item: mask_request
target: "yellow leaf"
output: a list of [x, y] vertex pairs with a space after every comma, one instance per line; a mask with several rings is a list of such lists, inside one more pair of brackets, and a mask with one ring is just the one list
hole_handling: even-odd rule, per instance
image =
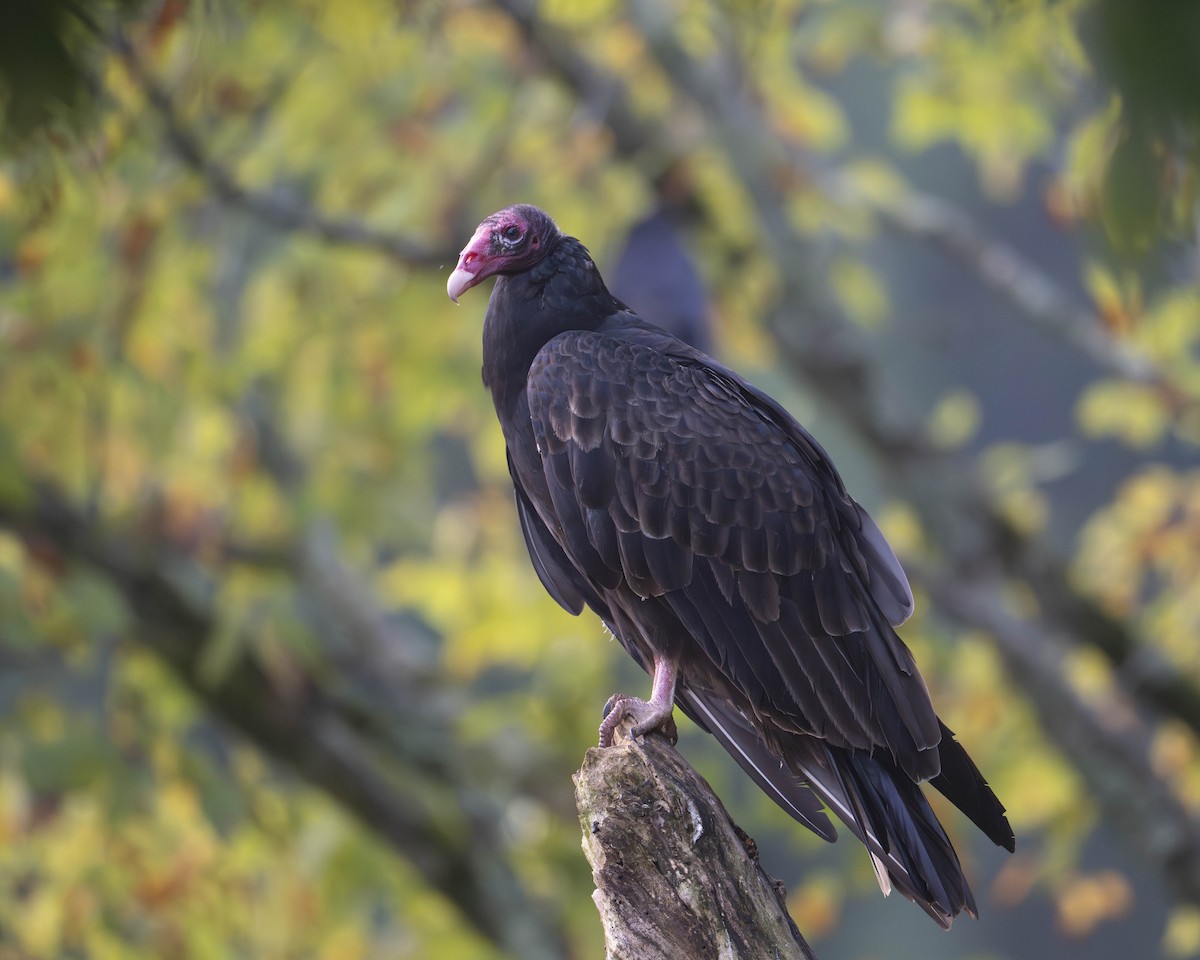
[[1116, 437], [1137, 448], [1146, 448], [1161, 441], [1170, 425], [1169, 414], [1161, 398], [1149, 386], [1125, 382], [1104, 381], [1090, 386], [1085, 392], [1078, 405], [1077, 414], [1082, 430], [1087, 436], [1095, 438], [1110, 436]]
[[1084, 267], [1084, 282], [1092, 298], [1102, 322], [1113, 333], [1122, 336], [1128, 335], [1139, 320], [1142, 312], [1142, 299], [1140, 283], [1136, 275], [1128, 275], [1122, 280], [1101, 264], [1090, 259]]
[[814, 89], [798, 84], [789, 84], [788, 89], [769, 104], [773, 124], [781, 135], [817, 149], [833, 149], [843, 144], [847, 134], [845, 117], [834, 100]]
[[1058, 894], [1058, 921], [1068, 935], [1081, 937], [1091, 934], [1101, 922], [1121, 916], [1131, 908], [1134, 898], [1132, 889], [1127, 879], [1121, 874], [1111, 870], [1072, 878]]
[[367, 941], [362, 931], [353, 925], [343, 925], [336, 930], [326, 941], [320, 954], [321, 960], [360, 960], [370, 954], [370, 945]]
[[924, 535], [918, 516], [915, 511], [909, 504], [896, 501], [889, 501], [881, 512], [872, 511], [878, 524], [895, 551], [900, 555], [913, 554], [923, 547]]
[[845, 890], [837, 878], [823, 872], [806, 878], [804, 882], [788, 899], [789, 912], [809, 938], [819, 938], [836, 928], [840, 918], [842, 902], [845, 896]]
[[978, 401], [974, 395], [968, 391], [960, 389], [945, 394], [938, 403], [929, 418], [927, 429], [931, 440], [938, 446], [944, 448], [953, 448], [961, 446], [974, 436], [981, 420], [981, 411]]
[[863, 197], [880, 206], [886, 206], [905, 194], [908, 188], [903, 178], [895, 168], [883, 159], [874, 158], [855, 161], [848, 164], [843, 171], [847, 180]]
[[63, 925], [62, 901], [58, 898], [58, 891], [48, 887], [44, 887], [32, 894], [17, 923], [17, 930], [20, 941], [32, 956], [48, 957], [60, 955], [61, 937]]
[[875, 273], [859, 261], [848, 258], [841, 258], [835, 262], [830, 274], [830, 280], [833, 291], [851, 317], [869, 327], [876, 327], [886, 318], [889, 306], [886, 294]]
[[1190, 906], [1181, 906], [1171, 911], [1163, 939], [1163, 950], [1166, 955], [1176, 957], [1194, 957], [1200, 955], [1200, 909]]

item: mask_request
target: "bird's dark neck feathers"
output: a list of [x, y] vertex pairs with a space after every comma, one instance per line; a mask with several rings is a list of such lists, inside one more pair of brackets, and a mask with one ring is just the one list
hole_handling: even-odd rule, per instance
[[552, 338], [567, 331], [595, 329], [617, 308], [586, 248], [574, 237], [560, 237], [542, 260], [524, 272], [498, 278], [490, 299], [483, 330], [483, 381], [492, 393], [497, 410], [503, 420], [511, 412], [525, 386], [531, 364], [538, 351]]

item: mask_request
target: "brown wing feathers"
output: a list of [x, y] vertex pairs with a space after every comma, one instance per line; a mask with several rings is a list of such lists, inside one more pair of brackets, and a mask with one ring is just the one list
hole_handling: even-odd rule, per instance
[[529, 379], [529, 404], [555, 510], [571, 555], [588, 576], [609, 587], [620, 577], [641, 597], [667, 596], [714, 669], [726, 671], [784, 727], [809, 732], [848, 748], [888, 747], [912, 777], [936, 776], [939, 724], [909, 654], [869, 598], [861, 581], [867, 564], [854, 540], [858, 509], [836, 485], [814, 480], [808, 452], [704, 367], [677, 363], [657, 351], [595, 333], [570, 333], [554, 339], [537, 355]]

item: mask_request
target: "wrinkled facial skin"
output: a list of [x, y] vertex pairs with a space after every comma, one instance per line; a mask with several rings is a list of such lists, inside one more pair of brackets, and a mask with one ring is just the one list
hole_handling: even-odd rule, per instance
[[461, 253], [456, 267], [447, 281], [447, 293], [454, 303], [467, 290], [493, 275], [518, 272], [537, 260], [542, 254], [543, 239], [517, 208], [508, 208], [489, 217], [481, 223]]

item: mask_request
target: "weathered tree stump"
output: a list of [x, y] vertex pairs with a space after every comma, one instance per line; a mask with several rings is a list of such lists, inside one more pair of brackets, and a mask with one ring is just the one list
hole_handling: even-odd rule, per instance
[[658, 734], [631, 741], [623, 726], [613, 747], [589, 749], [574, 781], [585, 850], [597, 889], [593, 895], [604, 927], [608, 960], [802, 960], [817, 960], [786, 911], [783, 889], [759, 865], [753, 842], [734, 823], [706, 781]]

